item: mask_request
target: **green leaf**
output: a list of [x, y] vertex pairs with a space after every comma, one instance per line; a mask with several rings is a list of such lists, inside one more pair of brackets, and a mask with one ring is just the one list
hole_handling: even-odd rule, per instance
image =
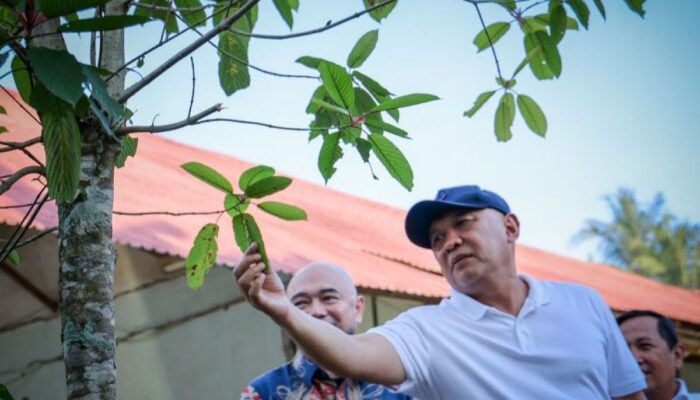
[[567, 4], [571, 7], [580, 23], [584, 26], [585, 29], [588, 29], [588, 25], [590, 12], [588, 7], [583, 0], [565, 0]]
[[[136, 6], [135, 8], [134, 15], [145, 16], [161, 20], [164, 22], [165, 32], [168, 34], [177, 33], [179, 30], [177, 19], [174, 13], [168, 11], [171, 7], [171, 0], [139, 0], [138, 4], [142, 4], [149, 7], [142, 7]], [[152, 6], [158, 7], [156, 9]]]
[[319, 152], [318, 165], [319, 170], [326, 183], [333, 175], [336, 172], [335, 163], [344, 155], [339, 143], [340, 137], [339, 131], [323, 137], [323, 143]]
[[370, 152], [372, 148], [372, 144], [368, 141], [362, 138], [358, 138], [356, 147], [362, 159], [365, 163], [369, 163]]
[[416, 93], [418, 94], [411, 94], [397, 97], [383, 102], [373, 109], [372, 112], [377, 112], [406, 107], [420, 104], [440, 99], [436, 95], [426, 94]]
[[365, 60], [369, 57], [376, 46], [378, 39], [378, 30], [374, 30], [366, 33], [358, 40], [348, 56], [347, 65], [350, 68], [357, 68], [363, 64]]
[[516, 68], [513, 74], [511, 79], [513, 79], [520, 73], [523, 68], [531, 62], [534, 57], [536, 57], [541, 50], [539, 47], [535, 47], [537, 48], [532, 49]]
[[305, 66], [309, 68], [318, 70], [320, 64], [326, 62], [326, 63], [330, 63], [331, 62], [320, 58], [319, 58], [308, 56], [302, 56], [297, 59], [296, 62]]
[[463, 115], [472, 118], [476, 113], [493, 95], [497, 91], [493, 91], [489, 91], [481, 93], [476, 99], [474, 104], [471, 109], [465, 111]]
[[268, 202], [263, 202], [257, 205], [260, 209], [270, 214], [278, 217], [282, 219], [291, 221], [300, 220], [307, 220], [307, 216], [306, 212], [302, 209], [298, 207], [284, 203], [271, 201], [266, 201]]
[[381, 121], [371, 120], [368, 119], [364, 121], [366, 125], [373, 127], [382, 131], [391, 133], [401, 137], [408, 138], [408, 132], [395, 126], [385, 122]]
[[555, 43], [559, 43], [564, 36], [566, 31], [567, 21], [566, 9], [559, 3], [555, 6], [554, 6], [550, 12], [550, 31], [552, 39]]
[[51, 93], [64, 100], [75, 107], [78, 101], [83, 94], [82, 85], [85, 78], [82, 72], [82, 67], [73, 55], [65, 51], [60, 51], [39, 47], [32, 47], [27, 50], [27, 54], [34, 72], [37, 77]]
[[547, 129], [547, 121], [544, 113], [535, 101], [531, 98], [525, 95], [520, 94], [517, 98], [517, 105], [521, 115], [530, 129], [541, 137], [545, 137]]
[[44, 146], [46, 153], [46, 166], [49, 194], [58, 203], [71, 203], [75, 197], [78, 187], [80, 175], [81, 144], [80, 131], [75, 116], [72, 111], [63, 107], [57, 107], [43, 111], [41, 117]]
[[75, 21], [64, 24], [59, 27], [59, 30], [63, 32], [86, 32], [107, 31], [121, 29], [136, 25], [142, 25], [153, 20], [149, 17], [136, 15], [117, 15], [115, 16], [107, 16], [96, 18], [89, 18]]
[[7, 128], [3, 126], [0, 126], [0, 134], [7, 132]]
[[496, 137], [499, 142], [506, 142], [512, 138], [511, 128], [515, 117], [515, 103], [512, 93], [506, 92], [501, 98], [495, 116], [495, 131]]
[[[15, 267], [19, 267], [20, 265], [20, 260], [19, 253], [15, 250], [11, 250], [7, 258], [7, 260], [10, 264], [11, 265]], [[2, 387], [0, 387], [0, 399], [2, 399]]]
[[285, 189], [292, 183], [292, 179], [287, 177], [277, 176], [272, 176], [270, 177], [264, 178], [248, 186], [244, 191], [247, 196], [253, 198], [261, 198], [275, 193]]
[[231, 194], [226, 194], [224, 201], [224, 208], [230, 216], [234, 217], [244, 212], [248, 208], [249, 204], [249, 200], [242, 202], [240, 196]]
[[88, 82], [91, 94], [100, 105], [104, 111], [108, 112], [113, 118], [118, 119], [124, 115], [124, 109], [120, 103], [119, 103], [109, 95], [105, 84], [93, 67], [86, 65], [82, 65], [82, 71]]
[[282, 17], [287, 25], [291, 29], [293, 25], [293, 19], [292, 10], [287, 0], [274, 0], [274, 4], [279, 13]]
[[546, 63], [541, 47], [536, 42], [534, 34], [525, 34], [524, 41], [525, 49], [528, 54], [526, 58], [529, 62], [530, 67], [533, 74], [538, 80], [551, 79], [555, 76]]
[[348, 111], [345, 109], [329, 103], [325, 101], [321, 100], [317, 98], [312, 98], [311, 102], [327, 110], [344, 115], [350, 115]]
[[115, 160], [115, 166], [118, 168], [122, 168], [125, 164], [127, 157], [131, 157], [135, 156], [137, 148], [138, 143], [138, 139], [127, 135], [122, 138], [122, 141], [120, 151]]
[[[562, 65], [560, 56], [556, 45], [546, 31], [536, 31], [535, 33], [526, 35], [526, 37], [531, 35], [537, 45], [541, 48], [543, 57], [546, 65], [554, 76], [559, 77], [561, 73]], [[533, 61], [537, 58], [535, 57]]]
[[218, 67], [220, 84], [226, 95], [229, 96], [239, 90], [246, 88], [250, 85], [250, 78], [248, 66], [248, 39], [228, 31], [223, 31], [219, 36], [219, 62]]
[[265, 248], [264, 242], [260, 231], [252, 215], [246, 213], [235, 216], [232, 221], [234, 234], [237, 244], [241, 252], [245, 252], [253, 241], [257, 243], [258, 251], [265, 266], [264, 272], [269, 274], [269, 260]]
[[643, 18], [645, 14], [645, 9], [644, 11], [643, 6], [646, 0], [625, 0], [625, 2], [631, 10], [638, 14], [639, 16]]
[[202, 5], [199, 0], [175, 0], [175, 4], [177, 7], [180, 14], [185, 21], [189, 26], [198, 27], [206, 25], [206, 15]]
[[377, 101], [380, 101], [380, 99], [392, 94], [380, 84], [368, 76], [363, 74], [358, 71], [353, 71], [353, 76], [358, 79], [363, 86], [368, 90]]
[[[359, 115], [364, 115], [365, 125], [374, 133], [381, 133], [381, 130], [376, 128], [375, 126], [367, 123], [367, 121], [371, 122], [382, 123], [383, 119], [380, 113], [367, 113], [376, 106], [376, 102], [373, 100], [372, 96], [363, 89], [359, 87], [354, 88], [355, 94], [355, 105]], [[361, 132], [358, 132], [357, 138], [358, 137]], [[348, 121], [349, 124], [352, 121]]]
[[361, 131], [360, 127], [345, 127], [340, 130], [340, 136], [345, 144], [349, 144], [356, 145], [357, 139], [361, 137]]
[[299, 5], [299, 0], [288, 0], [288, 2], [292, 10], [297, 11], [298, 11]]
[[250, 245], [250, 241], [247, 234], [246, 228], [242, 214], [235, 214], [232, 219], [232, 225], [235, 239], [238, 246], [241, 252], [243, 253], [247, 250]]
[[[369, 13], [372, 18], [378, 22], [381, 22], [382, 19], [387, 17], [392, 11], [398, 2], [396, 1], [386, 5], [373, 10]], [[384, 0], [363, 0], [366, 10], [378, 4]]]
[[5, 385], [0, 383], [0, 400], [13, 400], [13, 398], [9, 391]]
[[39, 3], [41, 12], [47, 17], [51, 18], [73, 13], [85, 9], [105, 4], [110, 0], [44, 0]]
[[323, 84], [329, 96], [338, 104], [342, 106], [347, 110], [352, 111], [354, 108], [354, 102], [355, 102], [352, 82], [350, 76], [344, 68], [336, 64], [328, 62], [324, 62], [319, 65], [319, 70]]
[[190, 174], [213, 187], [226, 193], [233, 193], [233, 188], [230, 182], [225, 177], [215, 170], [199, 162], [189, 162], [181, 165], [181, 167]]
[[[399, 122], [400, 113], [398, 109], [390, 109], [385, 111], [395, 120], [393, 121]], [[385, 102], [392, 99], [391, 96], [387, 96], [379, 100], [380, 103]]]
[[495, 44], [498, 40], [506, 34], [510, 28], [510, 24], [505, 22], [497, 22], [489, 25], [485, 29], [478, 33], [473, 42], [476, 46], [479, 52], [484, 50], [490, 47], [489, 40], [489, 36], [491, 40], [491, 44]]
[[311, 97], [311, 99], [305, 110], [307, 114], [315, 114], [319, 109], [320, 105], [316, 102], [312, 101], [315, 99], [323, 101], [326, 95], [325, 87], [319, 86], [314, 92]]
[[373, 135], [369, 135], [369, 140], [372, 145], [373, 152], [391, 175], [395, 179], [410, 192], [413, 186], [413, 172], [410, 165], [405, 157], [402, 153], [389, 139], [382, 135]]
[[192, 289], [198, 289], [203, 283], [205, 274], [211, 269], [216, 261], [218, 250], [217, 239], [219, 228], [217, 224], [209, 223], [202, 228], [197, 235], [186, 259], [186, 272], [188, 285]]
[[0, 106], [0, 114], [8, 115], [7, 114], [6, 109], [2, 106]]
[[604, 20], [606, 19], [606, 13], [602, 0], [593, 0], [597, 8]]
[[245, 191], [253, 184], [263, 179], [273, 176], [275, 172], [275, 169], [271, 167], [263, 165], [259, 165], [248, 169], [241, 174], [239, 178], [239, 186], [241, 190]]

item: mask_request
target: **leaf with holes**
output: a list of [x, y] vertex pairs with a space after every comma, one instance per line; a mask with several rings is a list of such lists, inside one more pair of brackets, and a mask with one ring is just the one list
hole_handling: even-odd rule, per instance
[[275, 169], [271, 167], [263, 165], [259, 165], [248, 169], [241, 174], [239, 178], [239, 186], [241, 190], [245, 191], [253, 184], [263, 179], [273, 176], [275, 172]]
[[395, 179], [408, 190], [412, 190], [413, 184], [413, 173], [412, 168], [403, 154], [389, 139], [382, 135], [373, 135], [369, 135], [369, 140], [372, 145], [373, 152], [391, 175]]
[[223, 31], [219, 36], [219, 55], [218, 72], [220, 85], [226, 95], [229, 96], [242, 89], [247, 88], [250, 84], [250, 78], [248, 66], [248, 39], [229, 31]]
[[122, 141], [120, 151], [117, 156], [115, 160], [115, 166], [118, 168], [122, 168], [125, 164], [127, 157], [131, 157], [135, 156], [137, 148], [138, 143], [138, 139], [127, 135], [122, 138]]
[[324, 62], [319, 65], [319, 70], [323, 84], [328, 95], [339, 105], [352, 112], [355, 108], [354, 104], [355, 100], [351, 77], [344, 68], [336, 64], [328, 62]]
[[186, 273], [188, 285], [192, 289], [198, 289], [203, 284], [205, 275], [213, 266], [216, 261], [218, 250], [217, 238], [219, 230], [218, 224], [209, 223], [202, 228], [197, 235], [186, 259]]
[[520, 94], [517, 98], [517, 105], [521, 115], [530, 129], [543, 138], [546, 134], [547, 128], [547, 121], [545, 115], [537, 103], [533, 99], [526, 95]]
[[471, 109], [465, 111], [463, 115], [472, 118], [476, 113], [493, 95], [497, 91], [493, 90], [495, 91], [490, 91], [482, 93], [478, 96], [474, 104]]
[[292, 182], [291, 178], [279, 176], [269, 176], [271, 177], [264, 178], [249, 185], [244, 191], [247, 196], [253, 198], [262, 198], [278, 192], [287, 188]]
[[378, 30], [374, 30], [366, 33], [358, 40], [348, 56], [347, 65], [350, 68], [357, 68], [362, 65], [371, 54], [375, 48], [378, 40]]
[[190, 174], [213, 187], [226, 193], [233, 193], [233, 188], [231, 183], [220, 173], [210, 167], [198, 162], [189, 162], [181, 165], [181, 167]]
[[323, 137], [323, 143], [320, 150], [318, 160], [318, 167], [320, 172], [326, 183], [333, 175], [336, 172], [335, 163], [344, 155], [339, 143], [340, 135], [338, 131]]
[[515, 102], [512, 94], [507, 92], [501, 98], [495, 114], [495, 134], [498, 142], [506, 142], [512, 138], [511, 128], [515, 117]]
[[497, 41], [503, 37], [507, 33], [510, 28], [510, 24], [505, 22], [497, 22], [491, 24], [484, 29], [478, 33], [473, 42], [476, 46], [479, 52], [489, 48], [491, 44], [495, 45]]
[[64, 100], [75, 107], [83, 94], [82, 84], [85, 78], [82, 72], [82, 66], [73, 55], [63, 50], [59, 51], [40, 47], [32, 47], [27, 50], [27, 55], [33, 70], [36, 76], [51, 93]]
[[53, 109], [44, 111], [41, 118], [42, 126], [42, 134], [46, 156], [46, 166], [49, 194], [58, 203], [68, 203], [73, 201], [77, 192], [80, 175], [81, 141], [79, 128], [75, 116], [72, 111], [62, 107], [57, 107]]
[[397, 97], [383, 102], [373, 109], [372, 112], [377, 112], [384, 111], [412, 106], [440, 99], [436, 95], [426, 94], [416, 93], [418, 94], [411, 94]]
[[302, 220], [307, 220], [307, 216], [306, 212], [302, 209], [298, 207], [284, 203], [271, 201], [266, 201], [268, 202], [263, 202], [257, 205], [260, 209], [270, 214], [282, 219], [291, 221]]

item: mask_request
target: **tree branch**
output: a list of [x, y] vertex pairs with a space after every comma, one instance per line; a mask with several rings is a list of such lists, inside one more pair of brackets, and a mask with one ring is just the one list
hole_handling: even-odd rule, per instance
[[495, 62], [498, 74], [501, 81], [504, 81], [501, 71], [499, 61], [495, 51], [491, 37], [486, 28], [486, 26], [478, 5], [476, 1], [470, 0], [464, 0], [472, 3], [476, 9], [480, 22], [489, 42], [489, 46], [492, 52]]
[[24, 104], [16, 99], [8, 89], [1, 85], [0, 84], [0, 89], [2, 89], [22, 110], [26, 112], [28, 116], [34, 120], [37, 124], [41, 125], [41, 123], [24, 105]]
[[243, 16], [255, 5], [260, 1], [258, 0], [250, 0], [233, 14], [225, 19], [218, 25], [204, 35], [187, 46], [150, 73], [142, 80], [127, 88], [121, 96], [116, 100], [123, 104], [132, 96], [149, 84], [158, 77], [165, 72], [182, 59], [186, 57], [221, 32], [229, 28], [234, 23]]
[[15, 150], [23, 149], [30, 146], [41, 142], [43, 137], [39, 136], [32, 139], [28, 140], [24, 142], [8, 142], [0, 141], [0, 145], [8, 146], [5, 148], [0, 149], [0, 153]]
[[119, 136], [123, 136], [130, 133], [153, 133], [170, 131], [191, 125], [197, 124], [198, 121], [213, 113], [221, 111], [223, 107], [221, 103], [219, 103], [195, 115], [181, 121], [175, 123], [164, 125], [134, 126], [125, 127], [115, 130], [115, 134]]
[[190, 102], [188, 111], [187, 118], [190, 118], [194, 101], [195, 93], [196, 82], [195, 67], [194, 63], [193, 58], [194, 57], [190, 56], [190, 60], [192, 72], [192, 88]]
[[29, 166], [21, 169], [15, 172], [0, 185], [0, 195], [4, 194], [7, 191], [11, 188], [13, 184], [23, 177], [32, 174], [38, 174], [44, 176], [45, 174], [45, 169], [40, 166]]
[[344, 125], [329, 127], [314, 127], [316, 128], [309, 127], [305, 128], [280, 126], [267, 123], [252, 121], [235, 119], [231, 118], [212, 118], [198, 121], [193, 125], [215, 122], [228, 122], [251, 125], [261, 126], [273, 129], [285, 130], [290, 131], [308, 131], [321, 130], [340, 129], [351, 126], [353, 125]]

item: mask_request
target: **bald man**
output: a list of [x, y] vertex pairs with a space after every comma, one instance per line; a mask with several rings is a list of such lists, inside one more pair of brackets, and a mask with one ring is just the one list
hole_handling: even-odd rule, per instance
[[[403, 400], [409, 397], [390, 392], [382, 386], [338, 377], [323, 369], [299, 351], [292, 361], [271, 370], [254, 379], [241, 393], [241, 400], [301, 399], [305, 400], [354, 399], [380, 399]], [[354, 334], [362, 318], [364, 307], [364, 298], [359, 294], [350, 277], [343, 269], [330, 264], [317, 262], [308, 264], [296, 273], [290, 281], [286, 293], [291, 303], [303, 312], [328, 323], [348, 334]], [[242, 262], [258, 261], [249, 252], [244, 255]]]

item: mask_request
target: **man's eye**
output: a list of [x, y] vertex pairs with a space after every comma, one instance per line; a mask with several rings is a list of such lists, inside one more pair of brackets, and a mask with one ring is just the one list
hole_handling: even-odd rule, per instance
[[440, 242], [442, 240], [443, 236], [441, 234], [437, 234], [433, 236], [431, 240], [432, 245], [434, 246]]
[[298, 302], [294, 303], [294, 306], [298, 308], [302, 308], [307, 306], [308, 304], [308, 302], [304, 301], [300, 302]]
[[326, 296], [322, 298], [323, 303], [324, 302], [334, 302], [338, 300], [338, 298], [334, 296]]

